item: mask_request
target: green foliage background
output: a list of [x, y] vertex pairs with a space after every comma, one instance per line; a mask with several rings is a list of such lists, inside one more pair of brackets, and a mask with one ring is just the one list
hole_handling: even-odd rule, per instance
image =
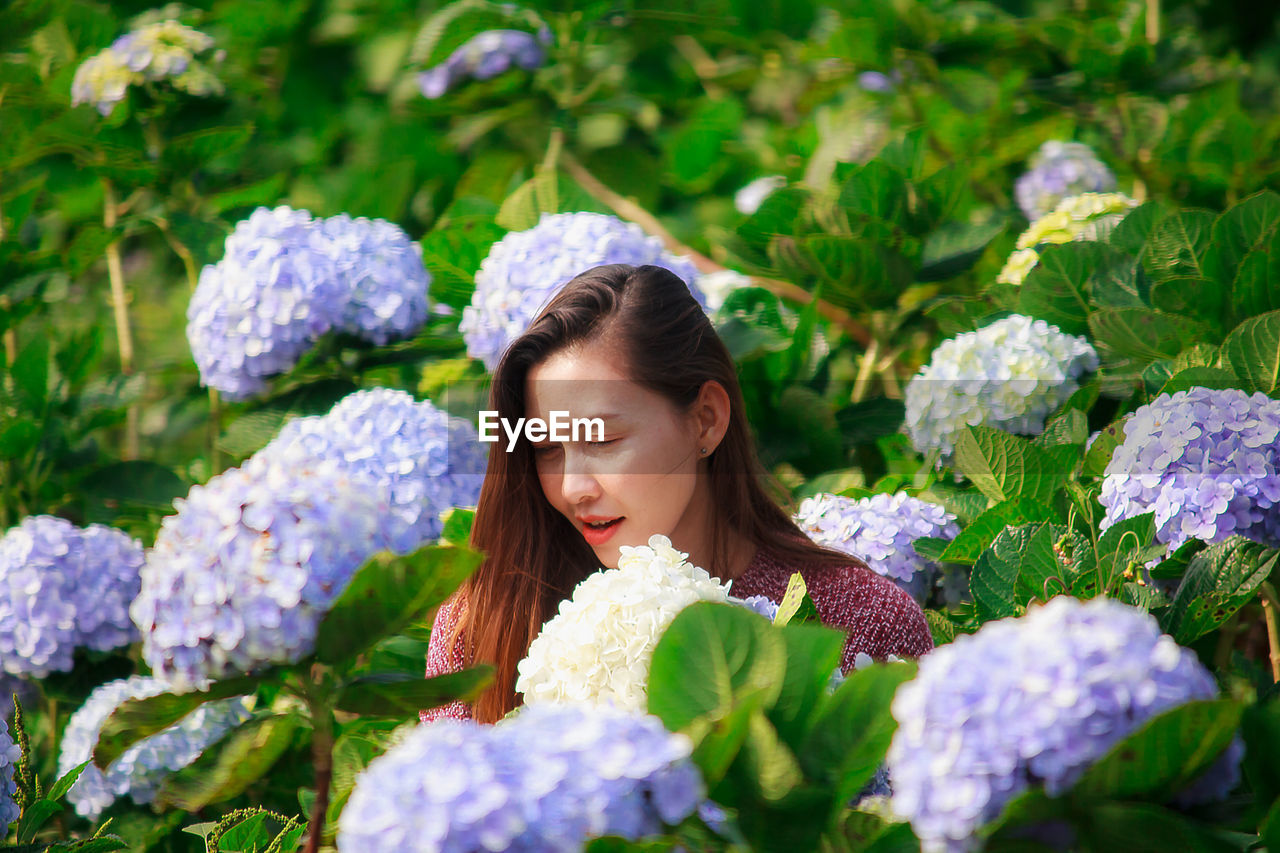
[[[469, 302], [474, 272], [495, 239], [534, 224], [540, 211], [596, 210], [639, 222], [709, 270], [724, 265], [756, 276], [756, 286], [733, 296], [719, 327], [737, 360], [764, 458], [788, 503], [823, 489], [855, 495], [904, 489], [947, 505], [967, 530], [935, 555], [971, 573], [973, 607], [929, 612], [939, 643], [1042, 599], [1050, 576], [1079, 597], [1110, 593], [1157, 613], [1164, 627], [1214, 667], [1258, 745], [1278, 730], [1259, 602], [1276, 562], [1275, 552], [1238, 541], [1168, 555], [1162, 571], [1181, 585], [1167, 601], [1132, 581], [1132, 566], [1153, 557], [1150, 517], [1099, 537], [1098, 482], [1127, 412], [1162, 391], [1204, 384], [1280, 395], [1280, 195], [1280, 73], [1278, 12], [1242, 2], [1090, 0], [1019, 2], [732, 0], [527, 3], [519, 14], [480, 0], [444, 4], [374, 0], [212, 0], [164, 10], [216, 38], [225, 95], [196, 99], [162, 88], [136, 90], [107, 118], [69, 101], [75, 68], [153, 9], [149, 4], [19, 0], [0, 12], [0, 528], [40, 512], [117, 525], [150, 543], [173, 499], [261, 447], [288, 417], [321, 412], [355, 387], [399, 386], [473, 417], [485, 372], [466, 356], [454, 317], [436, 317], [414, 339], [378, 349], [329, 339], [259, 399], [230, 405], [201, 387], [185, 338], [185, 310], [201, 266], [217, 261], [230, 228], [261, 204], [390, 219], [422, 243], [434, 299], [459, 311]], [[335, 812], [354, 777], [421, 696], [338, 697], [366, 672], [349, 649], [329, 660], [335, 693], [320, 701], [303, 669], [247, 685], [271, 711], [222, 750], [232, 756], [267, 743], [260, 765], [237, 771], [215, 751], [169, 793], [169, 810], [113, 806], [114, 829], [135, 849], [188, 849], [201, 843], [180, 826], [257, 804], [290, 816], [309, 806], [317, 707], [334, 756]], [[939, 341], [1016, 310], [1090, 337], [1103, 355], [1103, 370], [1033, 441], [978, 427], [962, 438], [951, 479], [912, 451], [901, 431], [903, 386]], [[1121, 189], [1144, 202], [1106, 243], [1051, 247], [1021, 289], [993, 284], [1025, 223], [1011, 193], [1028, 157], [1049, 138], [1085, 141], [1116, 171]], [[478, 31], [541, 20], [556, 39], [545, 67], [464, 84], [434, 102], [419, 95], [414, 77]], [[136, 651], [84, 659], [73, 673], [48, 679], [30, 721], [37, 770], [51, 779], [58, 728], [93, 686], [137, 668]], [[721, 767], [722, 791], [757, 809], [773, 798], [750, 768], [798, 761], [793, 788], [858, 783], [878, 744], [846, 745], [851, 776], [812, 764], [797, 728], [770, 755]], [[1246, 801], [1203, 819], [1203, 836], [1280, 845], [1273, 748], [1252, 759]], [[380, 620], [389, 637], [373, 653], [384, 670], [420, 670], [427, 599]], [[778, 724], [773, 701], [690, 710], [729, 734]], [[842, 850], [902, 842], [901, 833], [845, 815], [822, 842]], [[750, 217], [736, 212], [733, 193], [767, 173], [789, 179]], [[110, 284], [110, 258], [119, 257], [134, 353], [124, 360]], [[1152, 814], [1123, 806], [1094, 828], [1101, 838]], [[64, 812], [39, 838], [87, 837], [93, 830]], [[833, 808], [809, 803], [777, 818], [810, 824]], [[222, 837], [223, 850], [252, 848], [260, 826]], [[897, 74], [890, 92], [867, 91], [860, 73]], [[857, 689], [880, 697], [893, 676], [875, 675]], [[1065, 574], [1051, 555], [1055, 543], [1076, 557]], [[1092, 430], [1105, 436], [1085, 454]]]

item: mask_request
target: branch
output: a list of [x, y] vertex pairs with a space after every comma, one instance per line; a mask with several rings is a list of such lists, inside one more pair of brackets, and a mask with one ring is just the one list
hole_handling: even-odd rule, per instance
[[[701, 273], [721, 272], [727, 268], [679, 241], [647, 210], [611, 189], [598, 179], [568, 151], [561, 151], [559, 155], [560, 164], [591, 196], [610, 208], [618, 215], [641, 226], [646, 231], [662, 240], [667, 249], [674, 253], [689, 256]], [[817, 299], [817, 309], [820, 315], [843, 329], [863, 347], [868, 347], [873, 339], [869, 329], [845, 310], [825, 300]], [[782, 298], [804, 305], [815, 301], [813, 294], [791, 282], [766, 277], [750, 276], [751, 282]]]

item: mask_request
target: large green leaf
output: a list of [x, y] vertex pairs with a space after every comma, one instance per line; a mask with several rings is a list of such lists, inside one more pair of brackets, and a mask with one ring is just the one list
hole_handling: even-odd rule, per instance
[[1140, 562], [1139, 556], [1152, 544], [1155, 537], [1154, 513], [1149, 512], [1122, 520], [1109, 527], [1099, 538], [1096, 550], [1096, 561], [1102, 587], [1106, 589], [1133, 563]]
[[1212, 212], [1201, 210], [1184, 210], [1167, 216], [1159, 222], [1149, 237], [1145, 255], [1146, 268], [1155, 281], [1151, 294], [1152, 303], [1157, 309], [1189, 316], [1212, 323], [1220, 322], [1226, 305], [1228, 291], [1212, 279], [1205, 266], [1205, 254], [1210, 246], [1215, 217]]
[[686, 111], [684, 121], [663, 138], [665, 176], [678, 187], [687, 192], [705, 191], [724, 173], [731, 161], [725, 155], [725, 146], [736, 139], [741, 130], [744, 117], [743, 105], [739, 99], [730, 97], [708, 98], [699, 101]]
[[402, 718], [416, 718], [420, 710], [430, 709], [453, 701], [470, 701], [491, 683], [494, 669], [487, 665], [480, 665], [429, 678], [403, 673], [361, 676], [343, 687], [338, 696], [336, 708], [345, 712], [372, 716]]
[[915, 664], [895, 663], [873, 666], [851, 672], [822, 708], [798, 754], [807, 775], [831, 787], [837, 803], [848, 803], [865, 785], [882, 762], [897, 724], [888, 709], [898, 688], [916, 675]]
[[1258, 391], [1274, 396], [1280, 389], [1280, 309], [1245, 321], [1228, 335], [1222, 346], [1222, 352], [1247, 391]]
[[[1245, 710], [1242, 721], [1241, 733], [1246, 745], [1243, 767], [1245, 775], [1254, 792], [1258, 802], [1263, 803], [1280, 799], [1280, 694], [1273, 692], [1268, 698], [1253, 705]], [[1280, 824], [1275, 828], [1280, 831]]]
[[1085, 452], [1083, 471], [1085, 475], [1102, 478], [1116, 448], [1124, 443], [1124, 426], [1129, 416], [1126, 415], [1101, 430], [1099, 435]]
[[977, 559], [970, 576], [970, 589], [978, 619], [983, 622], [1006, 617], [1021, 615], [1025, 608], [1018, 600], [1017, 585], [1024, 555], [1040, 525], [1029, 524], [1006, 528]]
[[796, 623], [787, 626], [781, 631], [786, 647], [787, 662], [781, 690], [774, 706], [768, 710], [768, 716], [782, 741], [795, 749], [811, 726], [814, 713], [818, 710], [833, 673], [839, 665], [845, 642], [842, 632], [818, 625]]
[[1240, 842], [1252, 840], [1252, 835], [1234, 839], [1226, 832], [1194, 821], [1175, 811], [1151, 804], [1120, 802], [1099, 802], [1077, 813], [1073, 824], [1079, 849], [1093, 851], [1124, 851], [1128, 853], [1166, 853], [1175, 849], [1181, 853], [1243, 853], [1247, 848]]
[[295, 714], [269, 714], [250, 720], [208, 748], [196, 762], [167, 778], [157, 798], [162, 803], [189, 811], [201, 809], [210, 804], [232, 798], [242, 793], [268, 773], [277, 760], [293, 744], [295, 733], [307, 724], [303, 718]]
[[1089, 311], [1088, 282], [1096, 260], [1097, 253], [1094, 244], [1083, 242], [1073, 242], [1047, 247], [1019, 289], [1019, 309], [1021, 313], [1044, 320], [1067, 333], [1079, 335], [1087, 332]]
[[1270, 245], [1249, 253], [1240, 264], [1231, 294], [1232, 308], [1235, 316], [1239, 318], [1280, 310], [1280, 232], [1273, 237]]
[[173, 510], [173, 499], [185, 496], [190, 488], [173, 470], [154, 462], [143, 460], [132, 460], [108, 464], [93, 471], [81, 481], [80, 487], [86, 496], [114, 504], [129, 504], [162, 510], [167, 513]]
[[374, 556], [360, 569], [323, 619], [318, 629], [316, 648], [317, 659], [329, 663], [342, 662], [371, 647], [384, 637], [397, 633], [447, 598], [482, 562], [483, 555], [467, 548], [443, 545], [430, 545], [403, 557], [385, 551]]
[[759, 694], [764, 707], [772, 707], [783, 687], [787, 661], [787, 644], [778, 630], [755, 614], [735, 605], [700, 602], [683, 609], [663, 634], [653, 652], [648, 685], [648, 710], [660, 718], [670, 730], [680, 731], [700, 717], [716, 720], [723, 718], [748, 695]]
[[139, 741], [171, 726], [204, 703], [253, 693], [263, 681], [262, 677], [245, 676], [216, 682], [206, 691], [177, 694], [167, 693], [143, 699], [131, 699], [121, 704], [103, 724], [93, 755], [94, 764], [100, 769], [105, 769], [128, 748]]
[[993, 501], [1002, 502], [1020, 498], [1029, 500], [1047, 502], [1071, 473], [1055, 456], [1026, 439], [987, 426], [969, 426], [955, 440], [955, 466]]
[[1171, 606], [1162, 618], [1162, 627], [1181, 644], [1188, 644], [1218, 627], [1250, 599], [1260, 584], [1268, 578], [1280, 559], [1280, 552], [1236, 535], [1226, 540], [1212, 545], [1195, 555], [1186, 569]]
[[1042, 501], [1018, 498], [992, 506], [967, 525], [961, 532], [945, 549], [940, 557], [941, 561], [968, 565], [974, 563], [983, 552], [1007, 526], [1056, 520], [1056, 514], [1052, 508]]
[[1224, 291], [1231, 289], [1238, 277], [1238, 269], [1248, 254], [1268, 247], [1280, 230], [1280, 195], [1268, 190], [1252, 196], [1233, 206], [1218, 217], [1213, 226], [1212, 241], [1205, 255], [1204, 264], [1206, 270]]
[[1089, 316], [1089, 328], [1095, 340], [1120, 355], [1137, 359], [1144, 362], [1160, 358], [1172, 358], [1182, 351], [1188, 341], [1203, 340], [1207, 331], [1205, 325], [1188, 318], [1142, 308], [1105, 308]]
[[1239, 727], [1244, 706], [1232, 699], [1192, 701], [1155, 716], [1114, 746], [1088, 769], [1073, 788], [1073, 796], [1088, 799], [1132, 798], [1142, 796], [1166, 798], [1184, 788], [1206, 770], [1229, 744]]

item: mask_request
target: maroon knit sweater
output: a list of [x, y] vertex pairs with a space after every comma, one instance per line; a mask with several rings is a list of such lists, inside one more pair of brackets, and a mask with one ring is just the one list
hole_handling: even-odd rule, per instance
[[[891, 655], [916, 658], [933, 648], [932, 637], [921, 607], [906, 593], [890, 581], [865, 568], [850, 565], [842, 567], [801, 567], [800, 571], [823, 624], [843, 629], [847, 633], [841, 667], [846, 672], [852, 669], [855, 656], [861, 652], [881, 661]], [[748, 569], [731, 584], [732, 595], [741, 598], [762, 594], [775, 602], [780, 602], [793, 570], [764, 548], [759, 547]], [[458, 619], [456, 594], [442, 605], [436, 615], [427, 653], [426, 677], [430, 677], [461, 669], [464, 664], [464, 646], [461, 636], [450, 650], [445, 639]], [[470, 707], [460, 701], [420, 712], [421, 721], [428, 722], [442, 718], [468, 719], [472, 717]]]

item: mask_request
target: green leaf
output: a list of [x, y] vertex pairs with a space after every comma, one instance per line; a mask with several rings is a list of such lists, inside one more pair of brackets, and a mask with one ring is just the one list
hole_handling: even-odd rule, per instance
[[966, 222], [947, 222], [928, 235], [923, 245], [920, 267], [914, 279], [919, 282], [943, 281], [966, 272], [980, 259], [987, 247], [1005, 229], [1006, 221], [1002, 218], [992, 218], [978, 223]]
[[768, 710], [768, 716], [782, 741], [795, 749], [811, 727], [813, 716], [821, 706], [833, 673], [840, 664], [845, 638], [840, 631], [814, 624], [803, 624], [792, 622], [781, 633], [786, 646], [786, 669], [778, 699], [772, 708]]
[[905, 417], [905, 406], [903, 401], [880, 397], [861, 401], [842, 408], [836, 412], [836, 420], [847, 445], [870, 444], [882, 437], [899, 432]]
[[1238, 536], [1234, 536], [1224, 541], [1213, 544], [1193, 556], [1174, 597], [1174, 601], [1162, 620], [1162, 628], [1181, 644], [1188, 644], [1215, 629], [1252, 598], [1255, 591], [1270, 575], [1280, 559], [1280, 552]]
[[493, 669], [487, 665], [482, 665], [429, 678], [401, 673], [392, 673], [385, 676], [369, 675], [356, 679], [344, 687], [339, 694], [336, 707], [345, 712], [374, 716], [416, 718], [420, 710], [429, 709], [454, 701], [470, 701], [492, 683]]
[[955, 444], [955, 466], [993, 501], [1002, 502], [1019, 498], [1047, 503], [1071, 473], [1051, 455], [1029, 441], [990, 427], [969, 426], [957, 436]]
[[771, 707], [781, 693], [787, 664], [787, 645], [779, 632], [764, 620], [736, 605], [700, 602], [683, 609], [663, 634], [653, 652], [648, 687], [648, 711], [659, 717], [671, 731], [680, 731], [702, 716], [712, 721], [721, 720], [747, 698], [754, 695], [759, 697], [763, 707]]
[[1215, 389], [1225, 389], [1237, 387], [1239, 383], [1235, 373], [1229, 370], [1211, 367], [1191, 367], [1173, 374], [1161, 387], [1157, 395], [1165, 394], [1169, 395], [1195, 387]]
[[1149, 201], [1131, 210], [1116, 226], [1108, 236], [1107, 244], [1135, 256], [1142, 254], [1151, 235], [1157, 226], [1169, 213], [1164, 201]]
[[866, 784], [882, 762], [897, 724], [888, 709], [898, 688], [916, 675], [916, 665], [909, 663], [875, 664], [852, 672], [822, 707], [811, 728], [809, 736], [798, 752], [801, 764], [809, 776], [833, 789], [836, 803], [850, 802]]
[[1028, 550], [1033, 536], [1038, 529], [1038, 525], [1022, 525], [1004, 529], [977, 559], [970, 576], [970, 589], [979, 622], [985, 622], [1005, 617], [1021, 615], [1025, 608], [1017, 600], [1016, 589], [1024, 552]]
[[1034, 444], [1041, 447], [1064, 446], [1072, 446], [1083, 447], [1089, 438], [1088, 420], [1087, 415], [1079, 409], [1068, 408], [1060, 415], [1047, 422], [1044, 431], [1033, 439]]
[[1124, 442], [1124, 426], [1130, 415], [1126, 415], [1101, 430], [1099, 435], [1085, 453], [1083, 470], [1085, 475], [1095, 477], [1102, 477], [1116, 448]]
[[741, 100], [735, 97], [707, 97], [698, 101], [684, 112], [685, 119], [663, 138], [664, 174], [675, 186], [687, 192], [699, 192], [707, 190], [729, 168], [730, 158], [726, 157], [726, 147], [739, 138], [745, 114]]
[[92, 762], [86, 761], [72, 768], [59, 778], [48, 792], [47, 799], [54, 801], [60, 801], [67, 793], [86, 767]]
[[50, 369], [49, 361], [50, 357], [49, 336], [41, 334], [34, 336], [18, 353], [10, 369], [11, 374], [17, 389], [25, 399], [30, 411], [38, 412], [43, 409], [47, 399]]
[[1092, 545], [1087, 537], [1062, 525], [1040, 524], [1034, 528], [1018, 569], [1015, 585], [1015, 602], [1024, 606], [1033, 601], [1045, 602], [1055, 595], [1070, 592], [1074, 580], [1081, 572], [1092, 568], [1094, 560]]
[[324, 379], [298, 387], [265, 401], [261, 406], [233, 421], [217, 442], [219, 449], [234, 456], [248, 456], [265, 446], [288, 420], [295, 417], [326, 413], [340, 400], [358, 388], [350, 381], [342, 379]]
[[263, 681], [262, 676], [247, 676], [215, 682], [209, 690], [179, 694], [166, 693], [143, 699], [130, 699], [121, 704], [103, 724], [93, 755], [94, 765], [103, 771], [126, 750], [134, 744], [173, 725], [204, 703], [253, 693]]
[[431, 274], [430, 297], [459, 310], [469, 305], [474, 291], [474, 276], [493, 244], [504, 236], [506, 230], [489, 219], [470, 217], [436, 227], [425, 235], [420, 242], [422, 248], [424, 265]]
[[945, 612], [926, 608], [925, 614], [935, 646], [940, 646], [953, 641], [956, 635], [956, 625]]
[[1206, 770], [1229, 744], [1240, 724], [1243, 706], [1230, 698], [1189, 702], [1153, 717], [1114, 746], [1085, 772], [1073, 789], [1073, 795], [1081, 798], [1101, 800], [1151, 796], [1165, 799], [1184, 788]]
[[1177, 355], [1188, 342], [1203, 339], [1207, 333], [1205, 325], [1188, 318], [1142, 308], [1106, 308], [1089, 315], [1089, 328], [1096, 341], [1120, 355], [1146, 362], [1161, 358], [1171, 358]]
[[38, 446], [44, 434], [39, 424], [31, 420], [18, 420], [0, 432], [0, 459], [19, 459]]
[[1213, 226], [1212, 240], [1205, 256], [1205, 268], [1222, 289], [1229, 290], [1237, 280], [1240, 265], [1249, 254], [1267, 248], [1280, 231], [1280, 195], [1267, 189], [1237, 203], [1218, 217]]
[[1277, 234], [1268, 247], [1248, 253], [1240, 264], [1231, 292], [1232, 308], [1235, 316], [1239, 318], [1280, 310], [1280, 234]]
[[784, 626], [794, 621], [797, 623], [806, 622], [820, 623], [820, 618], [815, 605], [807, 593], [807, 587], [800, 572], [794, 572], [790, 577], [784, 595], [773, 620], [773, 625]]
[[317, 632], [316, 653], [318, 659], [327, 663], [337, 663], [351, 658], [375, 644], [384, 637], [395, 634], [446, 599], [483, 561], [483, 555], [470, 549], [451, 546], [430, 545], [402, 557], [384, 551], [374, 556], [359, 570], [322, 620]]
[[464, 548], [469, 546], [471, 530], [474, 522], [475, 510], [467, 508], [454, 507], [447, 510], [442, 514], [443, 528], [440, 538], [442, 542], [460, 548]]
[[1201, 210], [1184, 210], [1167, 216], [1159, 222], [1149, 237], [1144, 258], [1147, 270], [1155, 280], [1151, 294], [1152, 303], [1157, 309], [1190, 316], [1215, 324], [1221, 321], [1228, 291], [1211, 279], [1203, 261], [1210, 244], [1215, 218], [1212, 212]]
[[1222, 353], [1242, 383], [1245, 390], [1251, 392], [1258, 391], [1274, 396], [1280, 389], [1280, 309], [1245, 321], [1228, 335], [1222, 346]]
[[295, 732], [304, 725], [303, 719], [296, 714], [271, 714], [251, 719], [206, 749], [194, 763], [168, 777], [157, 795], [157, 801], [188, 811], [194, 811], [239, 795], [267, 774], [278, 759], [293, 744]]
[[1111, 802], [1100, 802], [1079, 813], [1073, 823], [1081, 849], [1097, 851], [1123, 850], [1127, 853], [1167, 853], [1173, 849], [1183, 853], [1242, 853], [1246, 849], [1242, 844], [1225, 838], [1223, 832], [1195, 822], [1174, 811], [1150, 804]]
[[522, 231], [535, 227], [543, 213], [554, 213], [585, 211], [603, 213], [610, 212], [570, 178], [560, 173], [537, 168], [534, 176], [516, 188], [502, 204], [495, 218], [496, 224], [510, 231]]
[[[1241, 732], [1246, 747], [1242, 767], [1259, 803], [1271, 802], [1280, 798], [1280, 695], [1273, 693], [1268, 699], [1248, 707], [1243, 714]], [[1280, 831], [1280, 824], [1275, 828]]]
[[1140, 562], [1139, 555], [1154, 542], [1155, 534], [1154, 513], [1149, 512], [1119, 521], [1103, 532], [1098, 541], [1096, 552], [1096, 561], [1103, 589], [1108, 589], [1131, 563]]
[[901, 225], [908, 205], [908, 185], [902, 174], [881, 160], [873, 160], [852, 171], [844, 181], [841, 187], [837, 203], [852, 219], [870, 218]]
[[165, 466], [145, 460], [133, 460], [108, 464], [93, 471], [81, 481], [80, 486], [85, 496], [106, 502], [108, 506], [124, 504], [163, 510], [167, 513], [173, 511], [174, 499], [187, 496], [190, 487], [178, 475]]
[[804, 774], [793, 752], [779, 736], [777, 731], [761, 710], [757, 709], [749, 718], [747, 734], [742, 743], [738, 759], [746, 769], [746, 776], [757, 793], [764, 801], [777, 801], [785, 797], [804, 781]]
[[1058, 327], [1065, 333], [1079, 335], [1087, 332], [1089, 311], [1088, 282], [1099, 255], [1099, 246], [1085, 242], [1072, 242], [1046, 247], [1019, 290], [1019, 306], [1021, 313], [1038, 318]]
[[35, 835], [51, 816], [62, 810], [63, 806], [49, 799], [40, 799], [23, 809], [15, 831], [18, 843], [23, 844], [29, 843]]
[[1019, 498], [995, 505], [984, 512], [967, 525], [945, 550], [941, 556], [942, 561], [967, 565], [973, 564], [983, 552], [1007, 526], [1056, 520], [1054, 511], [1044, 502]]

